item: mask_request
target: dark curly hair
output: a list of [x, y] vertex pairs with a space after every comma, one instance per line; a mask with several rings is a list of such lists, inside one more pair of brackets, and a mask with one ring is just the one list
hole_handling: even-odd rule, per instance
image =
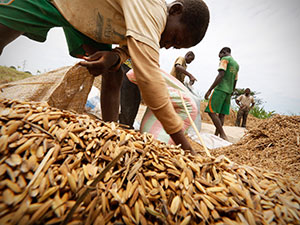
[[223, 47], [220, 51], [220, 53], [223, 52], [231, 53], [231, 49], [228, 47]]
[[198, 44], [203, 38], [204, 37], [208, 27], [210, 17], [209, 10], [205, 2], [201, 0], [177, 0], [177, 1], [182, 3], [184, 7], [183, 6], [183, 11], [181, 19], [181, 22], [186, 25], [186, 27], [190, 33], [194, 45]]

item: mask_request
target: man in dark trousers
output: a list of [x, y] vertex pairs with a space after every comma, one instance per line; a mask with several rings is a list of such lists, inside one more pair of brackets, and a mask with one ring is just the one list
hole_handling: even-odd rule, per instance
[[255, 104], [253, 96], [250, 95], [251, 92], [249, 88], [246, 88], [244, 94], [239, 96], [236, 100], [236, 103], [239, 107], [238, 114], [237, 112], [237, 117], [235, 125], [238, 126], [240, 126], [241, 118], [242, 120], [242, 127], [246, 127], [247, 117], [249, 113], [249, 112], [253, 107]]
[[120, 101], [120, 106], [119, 123], [123, 124], [128, 125], [130, 129], [133, 129], [134, 122], [137, 115], [138, 111], [141, 101], [141, 97], [139, 89], [137, 85], [131, 82], [128, 78], [126, 74], [132, 67], [131, 60], [129, 59], [122, 65], [123, 75], [123, 80], [121, 88]]

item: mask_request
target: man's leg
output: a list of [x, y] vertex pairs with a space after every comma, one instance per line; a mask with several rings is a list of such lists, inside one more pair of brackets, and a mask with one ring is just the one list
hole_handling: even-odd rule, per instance
[[[223, 127], [224, 123], [225, 115], [221, 113], [219, 113], [218, 117], [219, 117], [222, 127]], [[216, 128], [215, 135], [217, 136], [221, 135], [220, 134], [218, 130]]]
[[249, 111], [247, 110], [245, 110], [243, 114], [242, 127], [246, 127], [247, 118]]
[[122, 72], [121, 66], [118, 71], [114, 72], [108, 72], [102, 75], [101, 94], [101, 103], [102, 119], [105, 121], [115, 121], [115, 123], [118, 119], [119, 110], [120, 98], [120, 90], [122, 82], [123, 70]]
[[23, 32], [17, 31], [7, 27], [2, 24], [0, 24], [0, 55], [1, 55], [3, 50], [6, 45], [13, 41], [18, 37], [23, 34]]
[[237, 118], [236, 119], [235, 126], [238, 126], [239, 128], [241, 121], [242, 115], [242, 111], [240, 108], [237, 113]]
[[219, 118], [221, 122], [222, 127], [223, 127], [225, 118], [225, 115], [221, 113], [219, 113]]
[[131, 128], [133, 128], [134, 121], [138, 112], [139, 107], [141, 100], [140, 92], [138, 86], [130, 81], [126, 75], [126, 72], [128, 72], [130, 68], [125, 65], [122, 65], [124, 69], [123, 82], [122, 81], [121, 94], [121, 111], [119, 117], [119, 121], [121, 124], [125, 124], [129, 126]]
[[[228, 140], [226, 135], [223, 129], [224, 118], [225, 114], [229, 114], [230, 102], [230, 95], [222, 91], [216, 90], [214, 90], [207, 106], [205, 110], [205, 112], [207, 112], [211, 118], [216, 128], [216, 130], [215, 134], [219, 134], [222, 139]], [[219, 117], [217, 114], [215, 113], [219, 113]]]
[[214, 135], [219, 136], [220, 133], [219, 132], [217, 128], [216, 127]]
[[214, 113], [208, 112], [210, 113], [208, 113], [212, 120], [216, 128], [216, 133], [220, 134], [220, 137], [226, 140], [228, 140], [228, 139], [223, 129], [222, 124], [222, 123], [219, 117]]
[[221, 113], [219, 114], [219, 118], [223, 127], [224, 123], [225, 115]]

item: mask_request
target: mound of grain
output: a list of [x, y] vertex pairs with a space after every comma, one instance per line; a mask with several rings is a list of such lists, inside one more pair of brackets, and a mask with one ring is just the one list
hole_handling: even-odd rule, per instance
[[240, 140], [240, 142], [234, 145], [224, 148], [213, 150], [212, 154], [216, 156], [224, 154], [232, 160], [237, 163], [260, 167], [270, 170], [280, 172], [296, 180], [300, 180], [300, 147], [297, 138], [300, 134], [300, 116], [285, 116], [277, 115], [271, 118], [263, 120], [259, 123], [254, 128], [250, 129], [244, 138]]
[[0, 99], [0, 179], [0, 224], [68, 224], [88, 224], [231, 224], [297, 224], [300, 219], [300, 183], [294, 184], [280, 175], [263, 170], [236, 164], [224, 156], [213, 158], [191, 155], [178, 147], [164, 144], [153, 139], [151, 135], [123, 129], [117, 124], [94, 120], [84, 115], [77, 115], [69, 111], [62, 111], [42, 103], [20, 102]]

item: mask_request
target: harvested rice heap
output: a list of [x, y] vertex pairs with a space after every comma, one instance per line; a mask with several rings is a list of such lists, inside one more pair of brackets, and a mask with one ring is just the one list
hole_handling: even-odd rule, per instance
[[300, 220], [300, 184], [294, 184], [280, 175], [251, 167], [235, 164], [224, 156], [214, 158], [190, 155], [178, 147], [164, 144], [156, 140], [150, 135], [124, 129], [113, 123], [107, 123], [68, 111], [63, 111], [50, 107], [45, 103], [35, 103], [0, 100], [0, 123], [1, 127], [0, 148], [0, 224], [133, 224], [298, 224]]
[[289, 176], [296, 181], [300, 179], [300, 146], [299, 142], [300, 130], [300, 116], [292, 116], [276, 115], [269, 119], [262, 120], [256, 126], [249, 130], [245, 137], [240, 140], [237, 144], [220, 149], [212, 150], [212, 154], [216, 157], [219, 155], [224, 154], [234, 162], [246, 164], [250, 166], [255, 166], [282, 173], [286, 176]]

